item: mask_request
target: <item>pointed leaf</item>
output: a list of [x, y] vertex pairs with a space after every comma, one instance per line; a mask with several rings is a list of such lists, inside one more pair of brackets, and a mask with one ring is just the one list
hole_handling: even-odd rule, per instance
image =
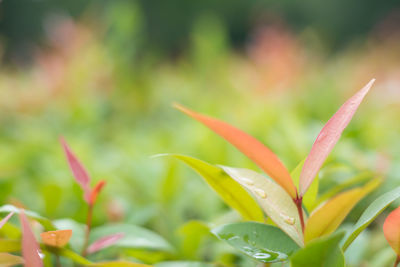
[[348, 235], [346, 236], [344, 244], [342, 248], [345, 251], [348, 247], [363, 230], [368, 227], [369, 224], [394, 201], [400, 197], [400, 187], [384, 194], [371, 203], [368, 207], [363, 213]]
[[59, 138], [61, 142], [71, 170], [78, 184], [80, 185], [84, 192], [84, 197], [87, 202], [89, 202], [89, 198], [91, 190], [90, 189], [90, 177], [88, 173], [83, 165], [72, 151], [66, 142], [63, 138]]
[[28, 267], [42, 267], [43, 263], [39, 255], [40, 249], [39, 251], [39, 246], [36, 240], [29, 224], [28, 220], [23, 211], [19, 213], [22, 227], [23, 234], [22, 239], [22, 254], [25, 262], [25, 266]]
[[371, 87], [375, 80], [374, 78], [363, 88], [352, 97], [344, 103], [325, 125], [319, 134], [304, 164], [300, 177], [300, 195], [303, 196], [317, 174], [323, 163], [339, 139], [343, 131], [348, 125], [361, 102]]
[[[309, 189], [305, 194], [303, 197], [303, 205], [307, 208], [308, 212], [311, 212], [313, 208], [318, 194], [319, 185], [319, 181], [318, 174], [317, 176], [313, 181]], [[304, 165], [305, 159], [301, 161], [291, 173], [291, 176], [296, 187], [299, 187], [300, 176], [303, 165]]]
[[260, 174], [251, 170], [221, 166], [222, 169], [230, 176], [253, 194], [265, 212], [273, 222], [295, 241], [298, 245], [303, 246], [303, 237], [297, 208], [292, 199], [283, 188], [276, 184], [275, 182]]
[[72, 230], [67, 229], [69, 230], [60, 230], [44, 232], [40, 234], [41, 237], [44, 244], [51, 246], [58, 247], [62, 247], [66, 245], [69, 241], [72, 235]]
[[183, 112], [202, 123], [233, 145], [253, 161], [274, 180], [287, 191], [292, 198], [296, 198], [297, 194], [297, 190], [293, 183], [288, 170], [274, 153], [258, 140], [244, 132], [226, 123], [210, 117], [192, 111], [180, 105], [176, 104], [175, 107], [179, 110]]
[[6, 253], [0, 253], [0, 266], [12, 266], [25, 263], [22, 257]]
[[115, 233], [117, 234], [113, 234], [105, 236], [95, 241], [88, 247], [87, 252], [90, 254], [94, 253], [101, 250], [105, 248], [113, 245], [122, 238], [124, 237], [124, 233]]
[[10, 212], [7, 216], [0, 221], [0, 229], [5, 225], [3, 224], [7, 223], [7, 221], [11, 218], [14, 213], [15, 212]]
[[245, 220], [250, 220], [262, 222], [264, 221], [264, 216], [262, 211], [256, 202], [247, 191], [242, 188], [239, 184], [228, 175], [220, 168], [212, 165], [200, 160], [188, 156], [173, 154], [169, 154], [187, 164], [202, 176], [205, 180], [219, 195], [226, 204], [240, 213]]
[[305, 248], [300, 250], [291, 257], [292, 267], [344, 267], [344, 258], [343, 253], [338, 246], [340, 242], [344, 235], [344, 232], [340, 232], [326, 238], [322, 238], [315, 240], [308, 244]]
[[105, 186], [106, 182], [107, 181], [101, 180], [95, 186], [91, 192], [90, 197], [90, 201], [88, 202], [92, 205], [94, 205], [97, 199], [98, 194], [99, 194], [104, 186]]
[[384, 235], [387, 241], [392, 248], [396, 253], [398, 255], [400, 255], [400, 207], [398, 207], [388, 215], [383, 225], [383, 229]]
[[240, 223], [236, 223], [224, 225], [213, 229], [212, 232], [220, 239], [225, 241], [235, 248], [256, 260], [264, 263], [273, 262], [278, 262], [287, 260], [289, 256], [299, 249], [299, 246], [282, 231], [278, 228], [273, 226], [254, 222], [244, 222]]
[[329, 200], [324, 204], [315, 210], [310, 216], [306, 224], [305, 231], [305, 242], [307, 243], [315, 238], [327, 235], [335, 231], [355, 205], [365, 196], [372, 191], [381, 183], [381, 179], [376, 179], [361, 188], [357, 188], [344, 192], [333, 198]]

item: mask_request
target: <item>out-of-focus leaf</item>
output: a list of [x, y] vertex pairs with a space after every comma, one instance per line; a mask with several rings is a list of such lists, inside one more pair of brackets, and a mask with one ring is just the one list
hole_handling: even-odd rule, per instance
[[15, 212], [10, 212], [9, 214], [0, 221], [0, 230], [4, 225], [4, 223], [5, 225], [10, 218], [11, 218], [14, 213]]
[[[361, 185], [366, 182], [372, 180], [375, 174], [371, 172], [367, 171], [359, 174], [331, 188], [320, 197], [317, 200], [314, 205], [314, 207], [333, 197], [343, 191], [351, 187], [353, 187], [357, 185]], [[308, 190], [311, 190], [311, 186], [310, 189]]]
[[265, 212], [274, 223], [291, 237], [298, 245], [303, 246], [304, 242], [297, 208], [290, 196], [278, 185], [275, 182], [260, 174], [251, 170], [221, 166], [225, 172], [253, 194]]
[[70, 239], [69, 244], [70, 248], [74, 250], [75, 251], [82, 251], [82, 247], [84, 242], [85, 228], [86, 226], [75, 221], [71, 219], [59, 219], [59, 220], [52, 221], [57, 228], [58, 229], [71, 229], [73, 233], [73, 234]]
[[[319, 184], [319, 179], [318, 174], [317, 176], [313, 181], [310, 186], [310, 187], [304, 195], [303, 198], [303, 204], [307, 209], [310, 213], [312, 210], [318, 194]], [[291, 176], [295, 185], [295, 186], [299, 187], [299, 183], [301, 171], [304, 164], [305, 160], [302, 160], [291, 173]]]
[[319, 134], [303, 166], [300, 178], [300, 196], [303, 196], [311, 184], [314, 178], [315, 178], [323, 163], [339, 139], [343, 131], [349, 123], [363, 99], [368, 92], [375, 80], [373, 78], [369, 83], [348, 100], [344, 103], [332, 117], [328, 121]]
[[344, 235], [344, 232], [340, 232], [326, 238], [322, 238], [315, 240], [311, 242], [304, 248], [295, 253], [291, 258], [292, 267], [344, 267], [344, 257], [342, 252], [339, 247], [339, 244]]
[[80, 185], [84, 192], [84, 197], [85, 199], [89, 204], [91, 191], [90, 186], [90, 177], [88, 173], [83, 165], [72, 151], [64, 139], [61, 136], [60, 140], [62, 145], [69, 164], [71, 170], [78, 184]]
[[167, 262], [163, 262], [155, 264], [154, 267], [215, 267], [215, 265], [213, 264], [200, 262], [184, 261], [169, 261]]
[[43, 263], [39, 255], [39, 246], [36, 240], [29, 224], [28, 220], [23, 211], [21, 211], [19, 215], [22, 227], [22, 233], [23, 231], [22, 240], [22, 254], [25, 262], [25, 266], [28, 267], [42, 267]]
[[195, 258], [201, 244], [206, 237], [210, 235], [210, 230], [209, 226], [202, 222], [198, 221], [189, 221], [179, 228], [178, 233], [182, 237], [181, 246], [182, 253], [185, 259], [193, 259]]
[[384, 235], [387, 241], [392, 248], [396, 253], [398, 255], [400, 255], [400, 207], [398, 207], [398, 208], [391, 212], [386, 219], [383, 225], [383, 229]]
[[0, 253], [0, 266], [12, 266], [25, 263], [22, 257], [6, 253]]
[[101, 262], [89, 265], [89, 267], [152, 267], [149, 265], [137, 263], [134, 263], [125, 261], [111, 261], [107, 262]]
[[72, 235], [72, 230], [68, 229], [69, 230], [60, 230], [44, 232], [40, 234], [40, 235], [42, 239], [43, 243], [50, 246], [61, 247], [65, 246], [69, 241]]
[[84, 265], [88, 265], [93, 264], [93, 263], [85, 258], [74, 252], [64, 247], [57, 247], [42, 245], [41, 248], [52, 253], [69, 259], [78, 264]]
[[348, 247], [361, 232], [382, 212], [394, 201], [400, 197], [400, 187], [386, 193], [379, 197], [373, 202], [368, 206], [352, 229], [347, 235], [343, 244], [342, 249], [345, 251]]
[[20, 239], [21, 235], [21, 230], [16, 226], [8, 222], [0, 229], [0, 235], [5, 237], [9, 239]]
[[[35, 220], [42, 224], [45, 229], [48, 230], [56, 230], [54, 226], [51, 221], [41, 216], [34, 212], [25, 210], [26, 217], [27, 216]], [[0, 207], [0, 213], [8, 213], [13, 212], [17, 214], [20, 214], [20, 209], [12, 205], [5, 205]]]
[[367, 184], [361, 188], [356, 188], [342, 193], [328, 201], [320, 207], [315, 210], [310, 216], [306, 224], [305, 230], [305, 234], [304, 238], [306, 243], [318, 237], [324, 236], [334, 232], [341, 223], [352, 209], [363, 197], [372, 191], [381, 183], [381, 179], [375, 179]]
[[113, 234], [105, 236], [95, 241], [88, 247], [87, 252], [90, 254], [94, 253], [101, 250], [105, 248], [113, 245], [119, 240], [124, 237], [124, 234], [122, 233], [115, 233], [117, 234]]
[[168, 154], [184, 162], [200, 174], [205, 180], [219, 195], [224, 201], [228, 205], [239, 212], [246, 220], [258, 221], [260, 222], [264, 221], [264, 216], [262, 211], [257, 203], [250, 194], [220, 168], [212, 165], [205, 162], [188, 156], [173, 154]]
[[282, 231], [278, 228], [273, 226], [254, 222], [243, 222], [241, 223], [236, 223], [224, 225], [213, 229], [212, 232], [220, 239], [225, 241], [232, 246], [237, 249], [256, 260], [264, 263], [284, 261], [300, 247]]
[[157, 234], [149, 230], [134, 225], [124, 224], [112, 224], [93, 228], [90, 237], [90, 242], [93, 242], [98, 239], [107, 235], [111, 235], [117, 233], [123, 233], [125, 237], [123, 237], [114, 244], [114, 246], [126, 248], [133, 248], [155, 250], [167, 251], [171, 251], [174, 249], [172, 247], [167, 241]]
[[293, 182], [287, 169], [279, 159], [272, 151], [259, 141], [253, 137], [242, 131], [224, 122], [195, 112], [178, 104], [173, 105], [179, 110], [202, 123], [209, 128], [229, 142], [253, 161], [273, 179], [277, 183], [285, 189], [290, 196], [294, 199], [297, 194], [297, 190]]
[[21, 243], [19, 240], [1, 239], [0, 240], [0, 252], [16, 252], [21, 250]]
[[97, 197], [98, 195], [104, 186], [105, 186], [106, 182], [107, 181], [101, 180], [96, 184], [90, 194], [89, 203], [93, 205], [94, 205], [95, 201], [96, 203]]

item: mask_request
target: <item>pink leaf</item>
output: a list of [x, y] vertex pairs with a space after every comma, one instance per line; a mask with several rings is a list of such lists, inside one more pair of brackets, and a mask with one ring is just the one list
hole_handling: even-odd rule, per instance
[[303, 196], [316, 176], [323, 163], [337, 142], [345, 128], [346, 128], [363, 99], [368, 92], [375, 80], [373, 78], [368, 84], [343, 104], [325, 125], [319, 134], [303, 166], [300, 178], [300, 195]]
[[97, 240], [90, 245], [87, 250], [88, 253], [91, 254], [105, 248], [110, 246], [114, 244], [122, 238], [124, 237], [124, 234], [122, 233], [115, 233], [117, 234], [108, 235]]
[[84, 197], [87, 202], [89, 202], [89, 200], [91, 192], [89, 184], [90, 182], [90, 178], [87, 171], [86, 170], [72, 151], [64, 139], [61, 136], [60, 140], [64, 149], [65, 154], [67, 158], [69, 165], [75, 178], [77, 182], [81, 187], [84, 191]]
[[11, 218], [14, 213], [15, 212], [10, 212], [7, 216], [0, 221], [0, 229], [5, 225], [3, 224], [7, 223], [7, 221]]
[[20, 218], [22, 229], [22, 253], [25, 263], [25, 267], [42, 267], [43, 263], [39, 255], [40, 249], [39, 251], [39, 246], [30, 227], [29, 223], [26, 216], [25, 215], [23, 210], [21, 210], [20, 214]]

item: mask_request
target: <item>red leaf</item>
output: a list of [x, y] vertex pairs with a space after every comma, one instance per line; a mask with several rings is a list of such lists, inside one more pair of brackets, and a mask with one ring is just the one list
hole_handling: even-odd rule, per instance
[[396, 254], [400, 256], [400, 207], [398, 207], [398, 208], [391, 212], [386, 219], [384, 223], [383, 228], [384, 235], [389, 244], [393, 249], [396, 253]]
[[104, 186], [105, 186], [106, 182], [107, 181], [102, 180], [98, 182], [92, 190], [91, 193], [89, 203], [92, 205], [94, 205], [96, 201], [98, 195]]
[[346, 128], [363, 99], [368, 92], [375, 80], [373, 78], [369, 83], [352, 97], [344, 103], [325, 125], [319, 134], [303, 166], [300, 178], [299, 188], [300, 190], [300, 195], [303, 196], [316, 176], [323, 163], [339, 139], [344, 129]]
[[42, 259], [40, 258], [39, 253], [40, 253], [39, 246], [35, 238], [28, 221], [26, 216], [25, 215], [23, 210], [21, 210], [20, 214], [20, 218], [22, 229], [22, 253], [25, 263], [25, 267], [42, 267], [43, 265]]
[[67, 158], [70, 168], [78, 184], [80, 185], [84, 192], [84, 199], [89, 203], [90, 193], [91, 192], [89, 182], [90, 184], [90, 177], [88, 173], [84, 167], [80, 162], [79, 160], [72, 151], [64, 139], [61, 136], [60, 140], [64, 149], [65, 154]]
[[115, 233], [117, 234], [108, 235], [97, 240], [90, 245], [87, 250], [88, 253], [91, 254], [98, 251], [110, 246], [114, 244], [122, 238], [124, 237], [124, 234], [122, 233]]
[[3, 224], [7, 223], [7, 221], [11, 218], [14, 213], [15, 212], [10, 212], [7, 216], [0, 221], [0, 229], [5, 225]]
[[274, 153], [258, 140], [244, 132], [226, 123], [210, 117], [202, 115], [175, 103], [174, 107], [202, 123], [209, 128], [229, 142], [253, 161], [273, 179], [277, 183], [294, 199], [297, 195], [297, 190], [287, 169]]

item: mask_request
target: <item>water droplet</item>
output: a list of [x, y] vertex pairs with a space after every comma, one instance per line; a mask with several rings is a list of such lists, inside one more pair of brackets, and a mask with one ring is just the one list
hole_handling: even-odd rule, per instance
[[282, 213], [279, 215], [284, 219], [285, 223], [289, 224], [290, 225], [294, 225], [295, 221], [295, 219], [286, 215]]
[[250, 179], [246, 178], [241, 178], [241, 181], [247, 185], [254, 185], [254, 181]]
[[265, 192], [265, 191], [262, 190], [257, 188], [258, 189], [254, 189], [254, 192], [260, 197], [265, 199], [266, 197], [267, 199], [267, 196]]

